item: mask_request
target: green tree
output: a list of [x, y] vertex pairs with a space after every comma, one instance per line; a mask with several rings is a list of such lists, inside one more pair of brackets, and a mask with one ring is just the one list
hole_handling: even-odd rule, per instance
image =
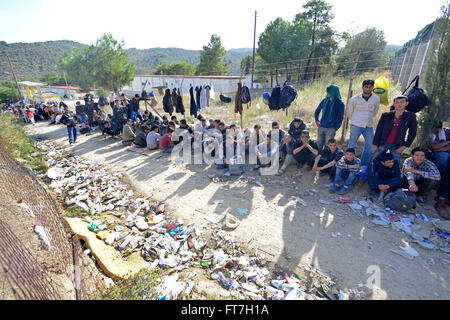
[[450, 15], [450, 4], [448, 2], [441, 7], [442, 16], [439, 20], [435, 22], [435, 29], [437, 36], [432, 41], [432, 48], [430, 57], [428, 61], [424, 84], [424, 87], [431, 102], [420, 112], [418, 121], [419, 127], [415, 144], [423, 147], [427, 146], [429, 134], [431, 133], [435, 124], [440, 121], [444, 121], [450, 117], [450, 86], [449, 82], [450, 64], [450, 34], [449, 29], [450, 25], [449, 21]]
[[[306, 24], [309, 25], [310, 33], [310, 51], [304, 75], [304, 81], [308, 81], [310, 73], [316, 74], [319, 63], [315, 63], [315, 67], [313, 73], [309, 70], [312, 60], [312, 58], [317, 57], [331, 56], [337, 50], [338, 46], [337, 42], [333, 36], [337, 33], [331, 28], [330, 24], [335, 15], [331, 11], [333, 6], [322, 0], [310, 0], [303, 6], [304, 11], [295, 16], [294, 23], [302, 26]], [[326, 59], [322, 59], [322, 62], [326, 62]]]
[[65, 84], [65, 80], [63, 76], [55, 76], [48, 72], [47, 71], [44, 75], [39, 78], [39, 81], [46, 83], [49, 85], [60, 86], [64, 86]]
[[183, 62], [169, 63], [165, 62], [157, 67], [153, 73], [153, 74], [158, 75], [162, 74], [167, 75], [194, 75], [196, 71], [196, 66], [192, 65], [187, 61], [181, 61]]
[[338, 70], [343, 70], [343, 74], [348, 74], [353, 67], [355, 60], [356, 52], [360, 49], [362, 51], [358, 62], [357, 70], [368, 70], [386, 66], [389, 60], [389, 54], [384, 51], [386, 47], [386, 43], [383, 31], [375, 28], [369, 28], [364, 31], [350, 37], [345, 46], [340, 52], [337, 58]]
[[214, 75], [223, 76], [228, 74], [228, 67], [226, 61], [226, 51], [222, 45], [220, 36], [213, 34], [208, 45], [203, 47], [200, 57], [200, 62], [197, 67], [196, 74], [199, 75]]
[[0, 101], [18, 101], [19, 99], [19, 94], [17, 89], [14, 84], [7, 82], [3, 82], [1, 87], [0, 85]]
[[85, 90], [91, 87], [96, 86], [117, 92], [122, 86], [130, 84], [134, 78], [135, 72], [134, 62], [128, 62], [127, 52], [123, 49], [124, 43], [123, 41], [119, 43], [111, 34], [104, 34], [95, 44], [81, 50], [72, 47], [70, 55], [65, 55], [58, 64], [58, 68], [67, 72], [68, 78]]

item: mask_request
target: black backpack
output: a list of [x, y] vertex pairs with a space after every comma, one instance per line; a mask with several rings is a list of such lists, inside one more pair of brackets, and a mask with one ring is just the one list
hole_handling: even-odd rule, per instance
[[385, 206], [397, 211], [404, 212], [409, 210], [415, 207], [416, 199], [416, 195], [407, 189], [397, 189], [397, 190], [388, 194], [384, 198], [384, 204]]
[[278, 110], [280, 109], [280, 105], [281, 87], [278, 85], [272, 89], [272, 92], [269, 98], [269, 109], [272, 110]]
[[246, 104], [250, 102], [251, 101], [251, 97], [249, 89], [247, 86], [242, 86], [241, 91], [241, 100], [243, 104]]
[[280, 106], [283, 110], [284, 109], [290, 106], [291, 103], [295, 100], [297, 96], [297, 92], [295, 88], [291, 85], [284, 85], [281, 91], [280, 100]]
[[229, 103], [233, 100], [231, 98], [222, 94], [220, 94], [220, 97], [219, 95], [221, 101], [225, 103]]
[[425, 94], [424, 90], [418, 87], [419, 81], [419, 75], [417, 75], [411, 82], [409, 86], [403, 91], [402, 95], [405, 95], [405, 92], [409, 89], [411, 85], [415, 82], [414, 86], [411, 89], [406, 95], [408, 99], [409, 104], [406, 106], [406, 110], [411, 112], [416, 113], [420, 111], [427, 105], [431, 102]]

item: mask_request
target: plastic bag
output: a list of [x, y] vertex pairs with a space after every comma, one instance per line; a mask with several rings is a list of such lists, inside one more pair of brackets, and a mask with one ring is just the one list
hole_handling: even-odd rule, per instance
[[384, 105], [389, 106], [388, 96], [389, 90], [389, 80], [383, 75], [376, 79], [375, 82], [373, 92], [375, 94], [379, 96], [380, 98], [380, 104]]

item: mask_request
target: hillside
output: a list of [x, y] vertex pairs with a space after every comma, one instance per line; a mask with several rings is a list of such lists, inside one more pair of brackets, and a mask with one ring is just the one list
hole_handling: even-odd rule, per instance
[[[37, 80], [47, 72], [55, 75], [59, 74], [55, 67], [58, 60], [63, 56], [64, 52], [70, 52], [70, 47], [73, 46], [78, 48], [87, 47], [83, 44], [67, 40], [53, 41], [31, 43], [12, 43], [8, 44], [0, 40], [0, 67], [2, 71], [0, 75], [0, 81], [7, 80], [12, 80], [11, 74], [4, 74], [3, 71], [10, 72], [10, 67], [5, 55], [6, 52], [10, 57], [19, 80], [28, 79], [32, 79]], [[200, 50], [188, 50], [177, 48], [162, 48], [140, 49], [131, 48], [127, 50], [128, 54], [129, 60], [135, 62], [136, 70], [136, 74], [148, 74], [158, 66], [164, 62], [175, 62], [187, 60], [191, 64], [195, 65], [199, 63], [200, 55]], [[241, 48], [229, 50], [226, 57], [227, 62], [230, 66], [229, 71], [230, 75], [240, 75], [240, 64], [242, 57], [252, 53], [252, 49]]]

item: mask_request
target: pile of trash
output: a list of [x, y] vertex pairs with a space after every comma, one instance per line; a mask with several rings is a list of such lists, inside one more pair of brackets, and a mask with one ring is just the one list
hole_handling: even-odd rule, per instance
[[346, 204], [356, 213], [361, 215], [365, 212], [366, 216], [370, 218], [372, 223], [385, 227], [391, 226], [395, 231], [403, 231], [413, 239], [412, 241], [416, 243], [423, 248], [434, 250], [440, 250], [448, 254], [450, 251], [449, 243], [450, 237], [450, 223], [436, 218], [432, 219], [428, 218], [426, 214], [398, 213], [388, 208], [383, 208], [370, 201], [364, 200], [355, 201]]
[[[242, 299], [304, 300], [331, 299], [339, 299], [339, 292], [330, 290], [335, 284], [335, 277], [320, 274], [313, 288], [306, 288], [307, 280], [302, 281], [296, 274], [290, 275], [271, 271], [265, 256], [257, 251], [253, 254], [247, 253], [229, 233], [217, 225], [211, 224], [209, 239], [201, 231], [197, 224], [185, 224], [181, 218], [172, 219], [166, 211], [164, 203], [152, 202], [145, 198], [136, 197], [133, 191], [120, 181], [121, 173], [109, 174], [98, 164], [71, 154], [67, 155], [61, 147], [57, 147], [47, 142], [38, 142], [36, 146], [47, 152], [49, 171], [40, 176], [56, 193], [67, 206], [75, 206], [83, 212], [83, 217], [89, 224], [89, 230], [96, 233], [97, 237], [121, 252], [124, 260], [134, 252], [139, 252], [144, 259], [149, 262], [149, 270], [159, 267], [168, 272], [156, 289], [159, 299], [183, 299], [190, 295], [196, 283], [191, 275], [186, 282], [179, 281], [179, 272], [185, 269], [202, 268], [207, 271], [210, 279], [219, 284], [233, 296]], [[225, 224], [231, 229], [238, 224], [238, 220], [228, 216]], [[317, 276], [319, 271], [314, 271]]]

